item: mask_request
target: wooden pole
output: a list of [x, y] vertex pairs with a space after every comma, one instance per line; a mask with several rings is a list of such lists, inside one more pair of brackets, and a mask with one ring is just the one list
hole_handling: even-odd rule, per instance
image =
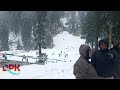
[[111, 50], [112, 40], [112, 30], [113, 26], [111, 22], [109, 22], [109, 46]]
[[112, 38], [112, 30], [110, 26], [109, 35], [109, 46], [111, 50], [111, 46]]

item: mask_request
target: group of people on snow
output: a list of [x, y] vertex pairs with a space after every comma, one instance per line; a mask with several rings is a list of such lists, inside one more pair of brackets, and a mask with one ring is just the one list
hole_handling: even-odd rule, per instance
[[78, 60], [75, 63], [73, 67], [73, 74], [75, 75], [76, 79], [120, 79], [120, 40], [116, 40], [114, 43], [113, 47], [110, 50], [109, 48], [109, 44], [108, 39], [104, 38], [105, 39], [101, 39], [98, 43], [99, 47], [99, 50], [95, 50], [93, 51], [89, 45], [83, 44], [80, 46], [79, 51], [80, 56]]

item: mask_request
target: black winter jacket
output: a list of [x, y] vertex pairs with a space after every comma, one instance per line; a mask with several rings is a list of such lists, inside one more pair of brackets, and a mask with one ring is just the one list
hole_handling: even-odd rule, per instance
[[91, 63], [92, 63], [98, 75], [98, 76], [106, 78], [108, 77], [112, 77], [116, 71], [115, 72], [116, 68], [116, 63], [113, 58], [114, 58], [113, 55], [111, 55], [110, 49], [109, 51], [108, 49], [104, 51], [100, 50], [94, 52], [91, 59]]

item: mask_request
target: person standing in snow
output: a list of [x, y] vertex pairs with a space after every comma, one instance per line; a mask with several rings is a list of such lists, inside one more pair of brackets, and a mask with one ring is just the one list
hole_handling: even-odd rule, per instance
[[116, 40], [114, 43], [113, 48], [111, 48], [111, 50], [115, 57], [114, 60], [115, 60], [117, 64], [116, 67], [117, 65], [116, 69], [116, 73], [114, 75], [114, 79], [120, 79], [120, 40]]
[[79, 59], [75, 62], [73, 69], [73, 74], [75, 75], [76, 79], [97, 79], [97, 74], [94, 68], [89, 60], [91, 56], [92, 52], [90, 51], [92, 51], [90, 47], [90, 46], [83, 44], [82, 44], [79, 49], [79, 53], [80, 55]]
[[3, 56], [5, 59], [6, 61], [7, 59], [6, 51], [3, 55]]
[[116, 62], [114, 60], [114, 56], [108, 48], [109, 47], [108, 40], [109, 39], [105, 38], [99, 41], [99, 46], [100, 50], [98, 50], [94, 51], [94, 52], [91, 58], [91, 62], [95, 69], [100, 80], [101, 79], [113, 79], [113, 75], [116, 71]]

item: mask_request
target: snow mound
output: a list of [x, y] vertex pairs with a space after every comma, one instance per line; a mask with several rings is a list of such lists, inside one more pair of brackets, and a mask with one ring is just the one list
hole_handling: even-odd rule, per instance
[[68, 33], [67, 31], [63, 31], [63, 32], [55, 36], [53, 39], [55, 46], [54, 48], [57, 49], [67, 49], [67, 48], [71, 49], [69, 48], [74, 49], [72, 48], [77, 49], [78, 49], [81, 44], [85, 44], [85, 40], [84, 40], [77, 36], [73, 36], [73, 35]]

